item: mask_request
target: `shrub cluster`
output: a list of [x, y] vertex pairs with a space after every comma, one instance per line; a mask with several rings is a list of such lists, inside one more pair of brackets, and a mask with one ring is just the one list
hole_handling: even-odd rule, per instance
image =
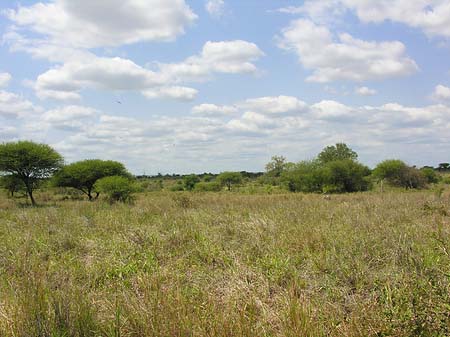
[[273, 157], [271, 162], [265, 166], [267, 171], [261, 182], [282, 185], [294, 192], [312, 192], [335, 193], [365, 191], [371, 188], [374, 182], [387, 183], [392, 186], [410, 189], [420, 189], [440, 181], [440, 177], [434, 168], [426, 167], [419, 169], [409, 166], [401, 160], [386, 160], [378, 164], [373, 171], [357, 161], [358, 156], [356, 152], [349, 148], [346, 144], [338, 143], [338, 144], [324, 148], [315, 159], [293, 163], [286, 162], [283, 157]]
[[365, 191], [369, 189], [370, 185], [370, 181], [369, 177], [371, 173], [370, 169], [357, 161], [357, 154], [344, 144], [336, 144], [336, 146], [331, 146], [327, 147], [319, 154], [317, 158], [309, 161], [302, 161], [296, 164], [286, 164], [284, 169], [280, 176], [280, 181], [287, 186], [290, 191], [297, 192], [316, 192], [335, 193]]

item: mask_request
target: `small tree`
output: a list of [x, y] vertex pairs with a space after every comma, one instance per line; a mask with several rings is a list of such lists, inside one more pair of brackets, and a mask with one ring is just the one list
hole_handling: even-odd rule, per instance
[[184, 176], [183, 180], [185, 189], [189, 191], [191, 191], [195, 189], [196, 184], [200, 182], [200, 180], [198, 176], [194, 174], [189, 175], [185, 176]]
[[355, 192], [368, 190], [370, 186], [368, 177], [371, 173], [369, 168], [361, 164], [350, 159], [340, 160], [329, 162], [324, 166], [322, 176], [324, 180], [323, 181], [322, 192], [335, 192], [339, 193], [346, 192]]
[[133, 201], [133, 195], [137, 190], [137, 186], [128, 178], [121, 176], [110, 176], [99, 179], [95, 184], [95, 189], [104, 193], [108, 196], [110, 203], [119, 202], [129, 202]]
[[7, 190], [10, 196], [14, 198], [14, 193], [18, 192], [25, 189], [23, 182], [20, 178], [15, 175], [9, 174], [11, 175], [7, 175], [0, 178], [0, 186]]
[[14, 175], [22, 181], [33, 206], [37, 205], [33, 196], [33, 192], [37, 187], [39, 182], [43, 179], [48, 178], [63, 165], [63, 157], [48, 145], [35, 143], [30, 141], [19, 141], [17, 142], [4, 143], [0, 145], [0, 172]]
[[408, 188], [421, 188], [425, 187], [426, 183], [426, 179], [424, 175], [416, 168], [410, 167], [400, 160], [385, 160], [377, 165], [373, 172], [373, 176], [382, 181], [385, 180], [393, 186]]
[[420, 171], [423, 175], [427, 181], [427, 183], [431, 184], [438, 183], [440, 179], [440, 177], [432, 167], [424, 167], [420, 169]]
[[280, 177], [286, 167], [286, 158], [282, 156], [273, 156], [270, 162], [266, 164], [265, 168], [266, 170], [266, 174], [273, 177]]
[[338, 143], [333, 146], [328, 146], [323, 149], [318, 156], [318, 159], [321, 164], [325, 164], [332, 161], [343, 160], [351, 160], [356, 161], [358, 157], [357, 153], [350, 148], [344, 143]]
[[441, 171], [446, 171], [450, 170], [450, 163], [440, 163], [438, 167], [438, 170]]
[[239, 172], [222, 172], [217, 178], [218, 182], [223, 186], [227, 186], [228, 191], [231, 191], [232, 186], [238, 184], [242, 183], [242, 174]]
[[[119, 162], [108, 160], [107, 161], [95, 159], [86, 160], [80, 161], [64, 166], [60, 171], [55, 174], [53, 181], [55, 186], [64, 187], [71, 187], [79, 190], [88, 196], [90, 201], [99, 196], [99, 191], [94, 188], [95, 184], [99, 179], [110, 176], [117, 176], [130, 177], [130, 175], [123, 164]], [[95, 198], [93, 195], [95, 193]]]
[[288, 165], [287, 169], [283, 173], [281, 177], [282, 182], [284, 183], [291, 192], [317, 192], [321, 191], [322, 187], [323, 177], [323, 171], [320, 166], [317, 160], [313, 160], [311, 161], [302, 161], [296, 164]]

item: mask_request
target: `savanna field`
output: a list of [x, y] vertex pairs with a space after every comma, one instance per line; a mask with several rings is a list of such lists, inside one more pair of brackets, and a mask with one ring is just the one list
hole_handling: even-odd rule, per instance
[[450, 191], [409, 191], [400, 190], [323, 196], [318, 194], [264, 194], [168, 192], [139, 193], [134, 204], [64, 200], [45, 194], [39, 195], [40, 207], [29, 207], [2, 194], [0, 204], [0, 336], [237, 336], [449, 336], [450, 329]]

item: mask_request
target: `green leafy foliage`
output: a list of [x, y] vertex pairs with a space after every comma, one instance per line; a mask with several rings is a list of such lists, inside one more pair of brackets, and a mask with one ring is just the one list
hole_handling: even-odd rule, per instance
[[370, 186], [368, 178], [370, 174], [370, 169], [363, 165], [352, 160], [337, 160], [322, 164], [317, 160], [301, 162], [290, 167], [282, 176], [282, 180], [287, 186], [290, 191], [297, 192], [316, 192], [337, 193], [363, 191], [368, 190]]
[[318, 159], [320, 163], [325, 164], [332, 161], [345, 160], [351, 160], [356, 161], [358, 157], [357, 153], [350, 148], [344, 143], [337, 143], [336, 145], [330, 146], [325, 147], [318, 155]]
[[239, 172], [223, 172], [217, 177], [217, 181], [223, 186], [227, 186], [228, 191], [231, 191], [233, 185], [241, 184], [242, 180], [242, 174]]
[[322, 176], [324, 185], [322, 187], [322, 192], [333, 192], [337, 193], [365, 191], [369, 189], [370, 185], [368, 178], [371, 172], [369, 168], [361, 164], [350, 159], [346, 159], [342, 160], [339, 160], [328, 162], [323, 168]]
[[70, 187], [78, 189], [88, 196], [90, 201], [94, 198], [93, 193], [96, 193], [95, 198], [98, 197], [99, 191], [94, 188], [95, 184], [99, 179], [110, 176], [116, 176], [131, 177], [122, 163], [109, 160], [106, 161], [97, 159], [86, 160], [80, 161], [64, 166], [60, 171], [55, 174], [53, 181], [55, 186], [64, 187]]
[[423, 175], [427, 181], [427, 183], [432, 184], [437, 183], [440, 181], [440, 177], [433, 168], [429, 167], [423, 167], [425, 168], [421, 168], [420, 171]]
[[287, 162], [286, 163], [286, 158], [282, 156], [273, 156], [270, 162], [266, 164], [265, 168], [266, 170], [266, 174], [270, 176], [276, 177], [280, 177], [284, 170], [285, 170]]
[[368, 190], [370, 187], [368, 176], [370, 175], [370, 169], [356, 161], [358, 155], [345, 144], [339, 143], [334, 146], [329, 146], [323, 149], [316, 160], [302, 161], [296, 164], [286, 163], [283, 171], [281, 175], [281, 182], [287, 186], [288, 190], [295, 192], [314, 192], [337, 193], [364, 191]]
[[175, 184], [170, 187], [170, 190], [174, 192], [184, 191], [184, 186], [182, 181], [180, 180], [178, 180]]
[[63, 164], [63, 160], [62, 156], [47, 144], [41, 144], [28, 141], [19, 141], [0, 144], [0, 172], [13, 175], [21, 180], [25, 186], [28, 195], [33, 205], [37, 205], [33, 196], [33, 191], [38, 187], [38, 183], [42, 180], [51, 177]]
[[422, 188], [426, 187], [427, 180], [423, 173], [419, 170], [413, 167], [406, 165], [403, 161], [399, 160], [385, 160], [377, 165], [373, 172], [373, 176], [378, 179], [382, 180], [386, 180], [390, 185], [398, 187], [411, 188]]
[[315, 160], [310, 161], [302, 161], [296, 164], [290, 165], [283, 173], [281, 177], [282, 182], [287, 186], [290, 191], [295, 192], [321, 192], [324, 179], [322, 174], [324, 173], [321, 169], [319, 163]]
[[186, 190], [190, 191], [194, 190], [196, 184], [200, 182], [200, 180], [198, 176], [194, 174], [192, 174], [184, 177], [183, 180], [184, 186]]
[[106, 194], [108, 198], [111, 203], [120, 202], [129, 202], [133, 201], [133, 195], [138, 189], [135, 183], [126, 177], [120, 176], [110, 176], [99, 179], [95, 184], [95, 189]]
[[20, 178], [13, 174], [9, 174], [0, 178], [0, 187], [6, 189], [11, 197], [14, 197], [14, 193], [24, 190], [25, 190], [25, 186], [23, 182]]
[[222, 190], [222, 188], [221, 184], [215, 181], [210, 181], [212, 182], [201, 182], [197, 183], [195, 187], [195, 191], [210, 192], [217, 192]]
[[441, 171], [449, 171], [450, 169], [450, 163], [440, 163], [438, 166], [438, 170]]

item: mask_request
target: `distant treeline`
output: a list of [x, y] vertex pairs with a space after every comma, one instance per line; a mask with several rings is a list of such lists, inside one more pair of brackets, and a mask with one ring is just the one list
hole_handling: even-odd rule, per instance
[[32, 204], [36, 204], [33, 193], [35, 189], [42, 187], [65, 188], [83, 194], [91, 201], [98, 199], [100, 193], [106, 195], [110, 202], [123, 201], [132, 201], [134, 192], [167, 190], [174, 191], [201, 191], [218, 192], [224, 190], [271, 191], [275, 189], [294, 192], [317, 193], [341, 193], [367, 191], [378, 185], [382, 191], [385, 185], [410, 189], [421, 189], [437, 183], [450, 184], [450, 163], [440, 163], [437, 167], [427, 166], [420, 168], [410, 166], [398, 159], [383, 160], [373, 170], [358, 161], [358, 154], [344, 143], [339, 143], [324, 148], [315, 158], [298, 162], [288, 162], [284, 156], [274, 156], [265, 168], [265, 172], [223, 172], [219, 174], [209, 173], [181, 175], [177, 174], [140, 175], [133, 176], [122, 163], [111, 160], [89, 159], [65, 165], [63, 157], [47, 144], [38, 144], [27, 140], [0, 144], [0, 184], [13, 197], [16, 192], [25, 192]]
[[[135, 175], [136, 179], [141, 180], [146, 179], [157, 180], [161, 179], [163, 180], [167, 180], [182, 179], [193, 174], [163, 174], [159, 173], [156, 175]], [[266, 174], [263, 172], [257, 172], [239, 171], [243, 178], [255, 179]], [[200, 174], [195, 175], [202, 180], [210, 178], [216, 178], [221, 174], [217, 173], [209, 173], [205, 172]]]

